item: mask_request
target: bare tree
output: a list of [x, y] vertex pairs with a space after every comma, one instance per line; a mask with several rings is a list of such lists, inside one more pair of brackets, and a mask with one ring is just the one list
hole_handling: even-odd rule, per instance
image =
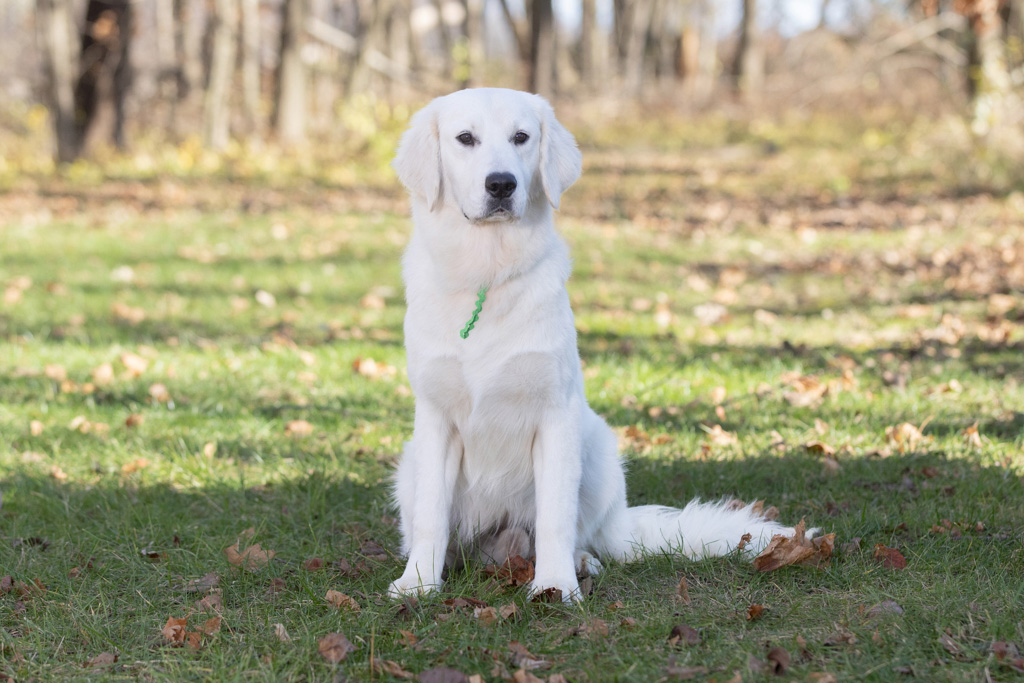
[[260, 82], [259, 43], [259, 0], [241, 0], [241, 68], [243, 109], [248, 135], [260, 137]]
[[973, 97], [973, 115], [972, 128], [976, 134], [984, 135], [1006, 124], [1010, 109], [1020, 105], [1014, 98], [1003, 38], [1003, 23], [1000, 14], [1000, 0], [963, 0], [960, 4], [961, 11], [968, 17], [974, 40], [973, 48], [975, 59], [968, 65]]
[[547, 97], [552, 97], [553, 93], [555, 50], [555, 32], [552, 0], [533, 0], [531, 15], [531, 49], [529, 90]]
[[229, 105], [230, 87], [235, 64], [238, 16], [237, 0], [214, 0], [212, 56], [209, 81], [205, 93], [203, 119], [203, 139], [205, 144], [215, 149], [222, 149], [229, 140], [230, 109]]
[[79, 153], [74, 123], [74, 107], [72, 54], [73, 36], [68, 0], [37, 0], [38, 21], [41, 28], [41, 36], [45, 51], [45, 62], [48, 79], [51, 114], [54, 121], [57, 160], [62, 163], [73, 161]]
[[133, 4], [128, 0], [88, 0], [83, 33], [80, 44], [79, 74], [74, 90], [76, 141], [79, 155], [95, 139], [110, 139], [119, 149], [124, 147], [125, 105], [133, 76], [130, 58], [130, 44], [134, 27]]
[[596, 0], [582, 0], [581, 32], [580, 37], [580, 55], [581, 75], [587, 86], [594, 86], [597, 80], [596, 49], [597, 33]]
[[654, 0], [638, 0], [632, 3], [632, 13], [629, 32], [626, 42], [626, 48], [624, 66], [623, 70], [626, 90], [631, 93], [638, 93], [642, 85], [647, 41], [654, 9]]
[[744, 96], [751, 96], [759, 92], [763, 84], [764, 74], [764, 57], [759, 35], [757, 20], [757, 0], [742, 0], [742, 15], [738, 46], [734, 66], [734, 73], [738, 88]]
[[466, 87], [480, 86], [483, 82], [484, 42], [484, 0], [464, 0], [465, 20], [464, 31], [466, 38], [468, 52], [467, 56], [468, 66], [467, 72]]
[[274, 123], [279, 141], [287, 143], [299, 142], [304, 139], [306, 124], [307, 76], [301, 53], [304, 36], [304, 27], [306, 15], [306, 0], [284, 0], [282, 7], [282, 19], [279, 61], [277, 70], [274, 117]]

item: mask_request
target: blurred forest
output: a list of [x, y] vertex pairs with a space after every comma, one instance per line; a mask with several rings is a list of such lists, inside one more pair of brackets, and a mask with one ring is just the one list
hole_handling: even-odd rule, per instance
[[598, 118], [631, 110], [686, 117], [713, 110], [738, 117], [784, 111], [868, 112], [879, 108], [917, 115], [959, 117], [969, 146], [1019, 158], [1024, 117], [1024, 0], [338, 0], [5, 0], [0, 11], [0, 144], [6, 158], [0, 176], [43, 170], [113, 150], [133, 150], [140, 140], [220, 153], [232, 146], [294, 148], [338, 141], [350, 155], [364, 149], [383, 126], [401, 129], [410, 107], [457, 88], [491, 85], [527, 89], [550, 97], [558, 106]]

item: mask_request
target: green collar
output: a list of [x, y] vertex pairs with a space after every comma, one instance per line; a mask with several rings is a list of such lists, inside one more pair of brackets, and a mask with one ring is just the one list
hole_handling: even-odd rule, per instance
[[462, 338], [466, 339], [471, 331], [473, 330], [481, 312], [483, 304], [489, 287], [485, 286], [478, 291], [478, 296], [474, 310], [470, 319], [459, 333]]

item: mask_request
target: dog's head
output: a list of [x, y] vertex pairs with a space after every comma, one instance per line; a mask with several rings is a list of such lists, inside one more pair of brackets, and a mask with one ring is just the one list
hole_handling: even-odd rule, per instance
[[402, 138], [393, 165], [401, 181], [412, 194], [423, 199], [431, 212], [445, 204], [457, 208], [470, 222], [479, 223], [516, 221], [523, 217], [531, 201], [548, 201], [554, 208], [558, 207], [561, 194], [578, 178], [581, 171], [581, 155], [572, 136], [556, 119], [550, 105], [540, 96], [506, 89], [482, 88], [459, 91], [436, 99], [413, 116], [409, 128]]

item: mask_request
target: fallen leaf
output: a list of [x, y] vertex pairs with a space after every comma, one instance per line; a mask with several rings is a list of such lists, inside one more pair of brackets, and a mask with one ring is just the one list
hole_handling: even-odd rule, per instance
[[911, 423], [905, 422], [898, 425], [887, 427], [885, 433], [887, 443], [895, 447], [901, 452], [912, 450], [920, 443], [926, 439], [921, 430]]
[[147, 458], [138, 458], [130, 462], [124, 464], [121, 468], [121, 472], [124, 476], [135, 472], [149, 467], [151, 463]]
[[207, 635], [211, 635], [220, 631], [222, 619], [219, 615], [206, 620], [201, 628], [201, 632]]
[[833, 674], [825, 672], [811, 672], [807, 678], [807, 683], [838, 683], [838, 679]]
[[468, 677], [463, 673], [459, 671], [445, 667], [438, 667], [420, 673], [417, 677], [418, 683], [468, 683]]
[[195, 602], [195, 608], [201, 612], [221, 612], [223, 607], [222, 602], [222, 596], [221, 591], [217, 590]]
[[211, 572], [198, 579], [192, 579], [185, 584], [183, 590], [186, 592], [206, 592], [218, 586], [219, 582], [219, 576], [216, 572]]
[[970, 447], [976, 449], [981, 449], [983, 445], [980, 434], [977, 427], [977, 421], [973, 425], [965, 429], [962, 434], [963, 434], [966, 444]]
[[303, 564], [303, 569], [307, 571], [318, 571], [324, 568], [325, 564], [324, 560], [318, 557], [314, 557], [304, 561]]
[[320, 655], [329, 662], [336, 663], [343, 661], [349, 653], [355, 651], [355, 647], [342, 633], [331, 633], [318, 640], [318, 650]]
[[899, 604], [894, 601], [888, 600], [890, 601], [883, 601], [867, 610], [867, 617], [877, 617], [892, 614], [900, 615], [904, 613], [903, 609]]
[[120, 361], [125, 367], [129, 375], [134, 378], [141, 376], [148, 368], [149, 362], [143, 357], [131, 352], [126, 352], [121, 354]]
[[33, 436], [39, 436], [43, 433], [44, 429], [44, 425], [41, 421], [37, 420], [31, 420], [30, 423], [30, 434]]
[[[688, 586], [684, 575], [680, 577], [676, 592], [676, 600], [681, 602], [686, 605], [691, 605], [691, 599], [688, 593]], [[749, 540], [749, 534], [745, 537]]]
[[684, 623], [681, 623], [674, 626], [668, 638], [668, 643], [671, 645], [683, 644], [691, 646], [697, 645], [702, 641], [698, 631]]
[[738, 444], [738, 439], [735, 434], [726, 431], [718, 423], [711, 427], [704, 429], [710, 443], [724, 446]]
[[281, 642], [289, 642], [292, 640], [290, 636], [287, 632], [283, 624], [279, 623], [276, 623], [272, 625], [275, 637]]
[[498, 609], [498, 613], [501, 618], [506, 620], [510, 619], [514, 620], [519, 617], [519, 612], [518, 607], [514, 604], [509, 604], [502, 606]]
[[905, 558], [897, 549], [888, 547], [882, 544], [876, 544], [874, 548], [874, 559], [882, 564], [882, 566], [888, 569], [901, 570], [906, 568], [907, 562]]
[[705, 676], [708, 672], [708, 668], [701, 666], [682, 667], [671, 664], [665, 668], [665, 675], [675, 680], [689, 680], [701, 676]]
[[389, 660], [383, 660], [374, 658], [373, 663], [373, 668], [386, 674], [400, 679], [409, 680], [416, 678], [416, 675], [411, 672], [405, 670], [396, 662]]
[[166, 640], [176, 645], [184, 643], [186, 636], [186, 618], [179, 618], [169, 617], [161, 632]]
[[349, 609], [355, 612], [359, 612], [361, 608], [357, 601], [348, 595], [329, 588], [325, 596], [326, 601], [336, 608], [341, 609]]
[[119, 655], [107, 652], [103, 652], [87, 661], [84, 665], [87, 668], [92, 668], [112, 665], [118, 661]]
[[144, 416], [140, 414], [132, 413], [127, 416], [124, 423], [127, 428], [133, 428], [139, 426], [143, 424], [145, 420]]
[[510, 641], [508, 647], [512, 654], [511, 662], [513, 666], [528, 670], [545, 669], [551, 667], [550, 663], [537, 657], [518, 641]]
[[403, 643], [408, 647], [412, 647], [417, 643], [419, 639], [415, 634], [410, 631], [404, 630], [399, 630], [400, 635]]
[[748, 607], [747, 618], [748, 621], [754, 621], [761, 618], [764, 612], [765, 606], [761, 604], [753, 604]]
[[562, 590], [552, 587], [538, 592], [533, 595], [531, 602], [540, 603], [562, 603]]
[[314, 427], [309, 421], [299, 419], [288, 422], [285, 428], [285, 435], [293, 437], [308, 436], [314, 433]]
[[514, 683], [544, 683], [543, 679], [536, 676], [524, 669], [520, 669], [513, 674], [512, 679]]
[[817, 567], [827, 566], [832, 555], [835, 535], [829, 534], [812, 539], [808, 539], [805, 534], [806, 525], [803, 519], [796, 525], [794, 536], [774, 535], [769, 544], [754, 560], [754, 567], [760, 571], [772, 571], [785, 566], [797, 564], [805, 564]]
[[149, 386], [148, 392], [151, 398], [156, 401], [162, 403], [168, 403], [171, 399], [170, 393], [165, 385], [161, 383], [155, 383]]
[[529, 584], [534, 579], [534, 566], [532, 562], [518, 555], [510, 557], [504, 564], [491, 564], [484, 567], [484, 572], [498, 581], [503, 586], [515, 587]]
[[493, 626], [498, 620], [497, 610], [493, 607], [487, 606], [489, 607], [478, 607], [474, 609], [474, 616], [482, 626]]
[[961, 646], [947, 634], [943, 633], [939, 638], [939, 642], [946, 651], [955, 656], [961, 653]]
[[805, 443], [805, 447], [808, 452], [816, 455], [831, 456], [835, 456], [835, 449], [821, 441], [816, 440]]
[[251, 571], [255, 571], [267, 565], [276, 554], [273, 550], [263, 550], [258, 543], [248, 547], [243, 551], [239, 553], [239, 543], [237, 540], [234, 544], [223, 550], [230, 564]]
[[91, 375], [94, 383], [99, 386], [105, 386], [112, 383], [115, 378], [113, 367], [110, 363], [104, 363], [92, 370]]
[[766, 658], [772, 673], [776, 675], [784, 675], [789, 668], [791, 660], [790, 656], [787, 650], [781, 647], [777, 646], [769, 650]]

